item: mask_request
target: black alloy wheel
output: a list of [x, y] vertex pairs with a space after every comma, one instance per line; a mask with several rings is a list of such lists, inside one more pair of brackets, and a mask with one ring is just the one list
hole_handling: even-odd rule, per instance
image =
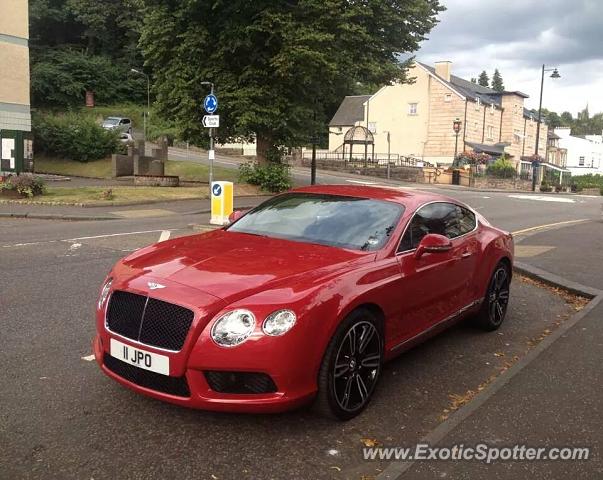
[[383, 346], [382, 335], [377, 323], [370, 311], [360, 310], [351, 314], [340, 326], [327, 348], [319, 376], [319, 390], [317, 405], [322, 412], [343, 420], [350, 419], [359, 414], [368, 404], [377, 384], [380, 375], [383, 358]]
[[498, 329], [502, 323], [505, 317], [510, 297], [510, 272], [506, 263], [500, 262], [495, 269], [490, 281], [487, 293], [484, 299], [481, 310], [475, 318], [475, 322], [477, 326], [487, 331], [492, 331]]

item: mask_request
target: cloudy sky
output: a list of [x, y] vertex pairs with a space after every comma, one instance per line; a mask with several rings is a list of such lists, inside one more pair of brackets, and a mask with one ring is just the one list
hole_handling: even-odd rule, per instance
[[603, 0], [440, 0], [448, 9], [440, 15], [440, 21], [415, 57], [419, 60], [432, 65], [437, 60], [449, 60], [453, 62], [452, 69], [453, 74], [468, 79], [476, 77], [485, 69], [490, 77], [496, 67], [502, 73], [505, 89], [521, 91], [531, 96], [526, 102], [529, 108], [537, 108], [542, 64], [559, 68], [561, 78], [554, 80], [545, 76], [543, 107], [560, 112], [567, 110], [575, 114], [588, 103], [591, 114], [603, 111]]

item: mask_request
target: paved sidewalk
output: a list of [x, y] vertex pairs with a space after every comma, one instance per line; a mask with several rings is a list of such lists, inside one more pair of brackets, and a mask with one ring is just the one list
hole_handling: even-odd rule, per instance
[[[110, 220], [127, 218], [156, 217], [205, 213], [210, 212], [210, 199], [205, 199], [179, 200], [156, 203], [137, 204], [117, 206], [100, 206], [88, 207], [20, 204], [0, 204], [0, 218], [13, 217], [22, 217], [44, 219], [71, 220]], [[234, 202], [235, 208], [253, 207], [269, 197], [268, 196], [250, 196], [246, 197], [235, 197]]]
[[603, 390], [603, 375], [601, 367], [603, 343], [603, 221], [595, 221], [531, 235], [520, 242], [520, 246], [553, 247], [527, 258], [521, 258], [522, 262], [598, 290], [600, 295], [574, 318], [569, 320], [542, 342], [524, 361], [519, 363], [480, 397], [476, 398], [455, 421], [454, 416], [425, 439], [438, 446], [464, 445], [469, 448], [481, 443], [499, 447], [511, 447], [516, 444], [531, 447], [590, 447], [590, 459], [586, 461], [525, 461], [521, 462], [501, 461], [489, 465], [476, 461], [426, 461], [413, 463], [406, 471], [401, 464], [394, 464], [377, 478], [392, 479], [396, 478], [423, 479], [443, 478], [458, 479], [488, 478], [514, 480], [518, 478], [545, 479], [586, 479], [603, 478], [603, 402], [600, 395]]

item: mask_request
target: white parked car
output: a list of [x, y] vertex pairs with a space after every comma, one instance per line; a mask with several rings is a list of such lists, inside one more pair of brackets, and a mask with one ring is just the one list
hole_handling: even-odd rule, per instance
[[104, 121], [103, 119], [102, 127], [109, 130], [113, 130], [130, 134], [132, 134], [132, 123], [131, 119], [124, 117], [107, 117]]

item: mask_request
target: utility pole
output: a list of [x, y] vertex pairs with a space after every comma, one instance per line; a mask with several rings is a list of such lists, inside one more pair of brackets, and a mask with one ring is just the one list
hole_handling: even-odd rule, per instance
[[316, 185], [316, 145], [317, 141], [316, 134], [316, 110], [314, 110], [313, 115], [313, 123], [312, 146], [311, 170], [311, 185]]

